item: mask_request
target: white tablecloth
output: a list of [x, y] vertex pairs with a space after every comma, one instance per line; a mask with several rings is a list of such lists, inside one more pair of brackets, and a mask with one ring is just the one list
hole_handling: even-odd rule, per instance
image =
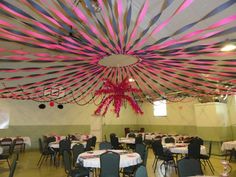
[[[55, 142], [53, 142], [49, 143], [49, 147], [56, 149], [59, 149], [59, 141]], [[86, 147], [86, 142], [74, 141], [72, 141], [71, 144], [71, 150], [74, 145], [79, 143], [83, 144], [84, 147]]]
[[119, 141], [119, 143], [130, 144], [135, 144], [135, 138], [120, 138]]
[[236, 149], [236, 141], [229, 141], [227, 142], [223, 142], [222, 146], [221, 147], [221, 151], [232, 150], [233, 148]]
[[[97, 150], [93, 151], [85, 152], [78, 156], [77, 163], [79, 163], [83, 164], [84, 167], [96, 168], [100, 168], [100, 160], [99, 155], [100, 155], [106, 152], [106, 150]], [[136, 165], [142, 162], [142, 160], [139, 154], [137, 153], [124, 153], [127, 151], [121, 150], [109, 150], [118, 153], [122, 153], [120, 156], [120, 168], [122, 168], [130, 166]]]
[[[165, 145], [163, 146], [167, 148], [173, 153], [180, 154], [188, 154], [188, 148], [187, 144], [183, 143], [179, 143], [173, 144], [170, 143]], [[201, 146], [201, 152], [199, 153], [203, 154], [207, 154], [206, 151], [206, 147], [202, 145]]]
[[[23, 139], [25, 144], [30, 147], [31, 147], [31, 141], [30, 137], [20, 137], [22, 136], [18, 137], [19, 138], [22, 138]], [[11, 138], [13, 140], [17, 138], [17, 137], [8, 137], [6, 138]], [[0, 138], [1, 141], [3, 138]]]

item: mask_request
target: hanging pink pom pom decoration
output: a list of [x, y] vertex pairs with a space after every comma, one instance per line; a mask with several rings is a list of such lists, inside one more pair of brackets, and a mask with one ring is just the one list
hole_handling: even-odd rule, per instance
[[[95, 113], [95, 115], [100, 115], [105, 116], [105, 114], [106, 114], [110, 104], [113, 103], [114, 107], [114, 112], [115, 112], [117, 117], [119, 117], [119, 115], [121, 107], [124, 103], [126, 101], [130, 104], [134, 111], [138, 114], [143, 114], [143, 113], [136, 101], [131, 97], [128, 95], [125, 94], [128, 93], [136, 93], [141, 91], [138, 89], [132, 88], [129, 81], [128, 82], [128, 78], [126, 78], [118, 84], [116, 85], [109, 80], [107, 79], [104, 80], [104, 84], [102, 88], [96, 91], [95, 95], [100, 95], [104, 94], [107, 95], [103, 100], [96, 110]], [[103, 114], [102, 112], [103, 109]]]

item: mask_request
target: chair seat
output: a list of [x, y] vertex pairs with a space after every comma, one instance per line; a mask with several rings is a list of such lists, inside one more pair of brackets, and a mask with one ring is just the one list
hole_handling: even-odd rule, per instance
[[208, 157], [210, 156], [201, 154], [200, 157], [200, 159], [206, 160], [210, 158]]
[[80, 177], [89, 176], [89, 170], [86, 168], [80, 166], [76, 168], [71, 170], [69, 175], [73, 177]]
[[134, 173], [137, 168], [136, 164], [135, 166], [131, 166], [123, 168], [123, 172], [124, 174], [130, 176], [128, 175], [134, 174]]
[[0, 160], [9, 160], [7, 159], [11, 156], [8, 154], [1, 154], [0, 156]]

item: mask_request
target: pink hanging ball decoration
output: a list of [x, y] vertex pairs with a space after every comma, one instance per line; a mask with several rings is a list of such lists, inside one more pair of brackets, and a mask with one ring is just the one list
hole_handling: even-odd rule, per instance
[[49, 103], [50, 107], [53, 107], [54, 106], [54, 102], [52, 101]]

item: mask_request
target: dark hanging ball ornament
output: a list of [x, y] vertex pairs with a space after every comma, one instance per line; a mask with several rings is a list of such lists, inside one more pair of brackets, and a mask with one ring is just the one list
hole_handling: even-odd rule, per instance
[[46, 105], [45, 104], [41, 104], [37, 107], [39, 107], [39, 109], [45, 109], [46, 107]]
[[63, 105], [61, 104], [60, 103], [57, 107], [59, 108], [57, 109], [63, 109]]

